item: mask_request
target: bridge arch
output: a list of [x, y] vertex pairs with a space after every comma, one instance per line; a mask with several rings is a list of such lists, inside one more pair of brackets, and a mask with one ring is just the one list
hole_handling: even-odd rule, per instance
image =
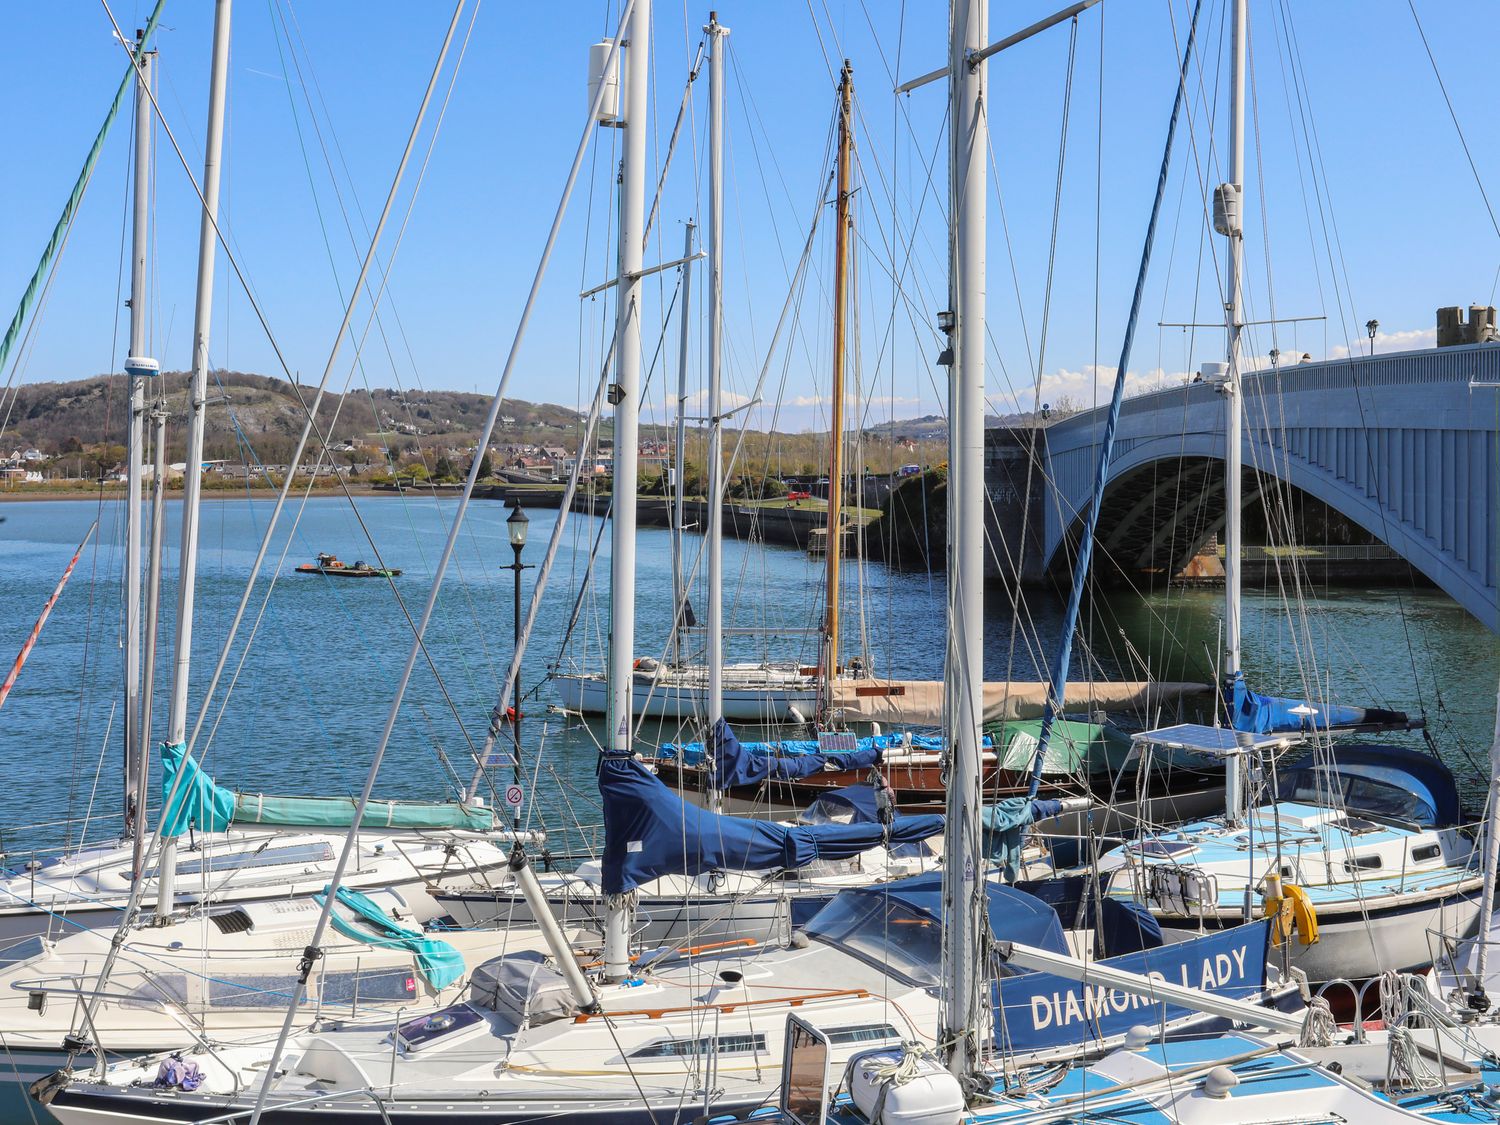
[[[1492, 629], [1496, 629], [1496, 508], [1500, 501], [1500, 346], [1474, 346], [1321, 364], [1252, 376], [1245, 383], [1247, 429], [1243, 446], [1246, 507], [1258, 504], [1259, 490], [1279, 481], [1321, 502], [1386, 545]], [[1099, 549], [1125, 568], [1178, 570], [1224, 524], [1222, 399], [1215, 387], [1199, 382], [1127, 401], [1107, 478], [1099, 529]], [[1075, 533], [1091, 494], [1104, 412], [1098, 409], [1051, 426], [1044, 431], [1048, 482], [1039, 557], [1043, 572], [1069, 565], [1066, 543]]]

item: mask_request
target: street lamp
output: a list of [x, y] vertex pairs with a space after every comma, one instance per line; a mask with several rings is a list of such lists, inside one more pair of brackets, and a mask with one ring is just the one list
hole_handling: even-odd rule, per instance
[[[521, 555], [526, 543], [529, 526], [529, 518], [519, 504], [519, 500], [514, 500], [511, 515], [506, 520], [507, 537], [514, 554], [514, 563], [502, 568], [512, 570], [514, 577], [514, 626], [513, 635], [514, 651], [519, 653], [521, 642], [521, 581], [522, 571], [533, 567], [521, 563]], [[518, 787], [521, 783], [520, 752], [521, 689], [519, 664], [510, 695], [511, 699], [510, 714], [513, 738], [513, 781]], [[520, 829], [520, 812], [518, 806], [515, 815], [515, 828]]]
[[1379, 323], [1377, 319], [1370, 319], [1365, 326], [1370, 342], [1370, 356], [1373, 357], [1376, 336], [1378, 331]]

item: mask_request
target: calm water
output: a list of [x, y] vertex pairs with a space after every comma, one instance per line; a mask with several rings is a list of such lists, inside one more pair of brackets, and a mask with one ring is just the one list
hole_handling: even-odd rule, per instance
[[[357, 793], [366, 773], [411, 641], [411, 626], [386, 583], [293, 575], [290, 568], [322, 550], [373, 561], [367, 531], [387, 564], [406, 571], [396, 584], [412, 620], [419, 616], [454, 507], [453, 500], [370, 498], [356, 502], [322, 497], [286, 514], [265, 571], [278, 577], [267, 598], [263, 579], [247, 620], [263, 610], [254, 640], [226, 699], [222, 687], [196, 745], [211, 773], [239, 790], [275, 793]], [[0, 504], [0, 662], [7, 668], [79, 540], [96, 517], [100, 526], [0, 716], [6, 784], [0, 787], [0, 838], [9, 853], [109, 837], [118, 830], [123, 528], [120, 502], [47, 501]], [[1317, 594], [1291, 609], [1270, 593], [1246, 595], [1244, 655], [1253, 680], [1265, 690], [1300, 692], [1310, 676], [1331, 699], [1425, 710], [1442, 753], [1458, 766], [1487, 755], [1499, 665], [1494, 639], [1440, 593], [1348, 589]], [[512, 585], [502, 506], [474, 504], [429, 634], [430, 667], [420, 664], [399, 717], [377, 789], [379, 795], [435, 799], [453, 794], [455, 773], [467, 779], [511, 652]], [[1089, 611], [1088, 645], [1075, 647], [1075, 673], [1206, 678], [1220, 637], [1220, 594], [1210, 591], [1174, 591], [1148, 597], [1114, 593]], [[729, 656], [813, 659], [814, 643], [802, 630], [818, 617], [822, 568], [791, 549], [730, 543], [724, 567], [731, 623], [765, 627], [771, 639], [734, 637]], [[856, 652], [861, 634], [878, 670], [905, 677], [939, 677], [942, 659], [943, 585], [940, 577], [849, 565], [845, 589], [863, 589], [863, 611], [846, 609], [845, 652]], [[269, 500], [205, 501], [190, 700], [190, 730], [270, 513]], [[592, 777], [594, 733], [544, 713], [553, 693], [544, 685], [523, 726], [531, 818], [556, 831], [599, 821]], [[572, 516], [523, 673], [527, 687], [538, 685], [554, 662], [575, 604], [581, 604], [570, 652], [597, 668], [607, 629], [608, 582], [578, 598], [598, 520]], [[986, 625], [986, 676], [1036, 679], [1056, 646], [1061, 607], [1054, 599], [1028, 593], [1016, 618], [1006, 591], [991, 587]], [[670, 626], [671, 563], [668, 533], [644, 528], [639, 536], [637, 654], [661, 656]], [[175, 607], [176, 504], [169, 511], [162, 653], [167, 653]], [[557, 512], [533, 512], [526, 559], [539, 563]], [[154, 732], [164, 736], [169, 669], [161, 666]], [[525, 572], [527, 597], [536, 571]]]

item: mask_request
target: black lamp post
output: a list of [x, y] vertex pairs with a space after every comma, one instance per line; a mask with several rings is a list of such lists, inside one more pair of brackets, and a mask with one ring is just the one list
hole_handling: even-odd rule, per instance
[[[529, 526], [529, 519], [517, 500], [513, 502], [512, 512], [506, 521], [506, 529], [510, 545], [514, 553], [514, 562], [503, 569], [511, 569], [514, 577], [514, 627], [513, 636], [514, 650], [519, 652], [521, 639], [521, 581], [522, 571], [533, 567], [521, 563], [521, 555], [526, 543]], [[521, 785], [519, 724], [521, 719], [521, 693], [520, 670], [518, 665], [511, 695], [511, 720], [514, 745], [513, 750], [514, 784]], [[519, 828], [519, 807], [516, 811], [516, 827]]]

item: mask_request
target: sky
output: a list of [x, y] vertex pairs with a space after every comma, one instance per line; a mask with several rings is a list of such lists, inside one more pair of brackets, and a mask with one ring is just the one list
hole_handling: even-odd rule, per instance
[[[1430, 346], [1436, 307], [1494, 301], [1500, 242], [1480, 185], [1500, 204], [1500, 151], [1485, 141], [1499, 81], [1476, 5], [1400, 0], [1252, 0], [1245, 264], [1249, 318], [1286, 322], [1252, 329], [1247, 351], [1258, 362], [1276, 345], [1323, 358], [1366, 346], [1364, 322], [1378, 318], [1377, 350]], [[729, 402], [747, 402], [766, 375], [751, 424], [803, 431], [828, 425], [832, 223], [820, 222], [801, 287], [791, 286], [813, 218], [824, 207], [837, 66], [853, 64], [858, 106], [853, 411], [867, 423], [945, 412], [934, 322], [947, 297], [945, 102], [942, 83], [896, 98], [891, 87], [946, 61], [946, 5], [932, 0], [723, 0], [718, 18], [731, 29], [726, 57], [725, 374]], [[989, 395], [993, 412], [1105, 397], [1117, 364], [1191, 7], [1188, 0], [1107, 0], [1078, 19], [998, 56], [990, 63], [991, 187], [988, 236]], [[469, 0], [380, 246], [375, 319], [366, 290], [330, 376], [331, 390], [391, 387], [495, 391], [587, 112], [587, 48], [615, 27], [618, 2], [482, 3]], [[306, 384], [322, 378], [352, 285], [455, 7], [447, 1], [238, 0], [234, 15], [221, 222], [274, 338], [274, 348], [221, 252], [210, 349], [214, 366], [279, 375], [278, 352]], [[0, 184], [0, 316], [9, 321], [126, 66], [109, 14], [130, 34], [150, 10], [145, 0], [64, 0], [10, 10], [11, 51], [3, 75], [10, 160]], [[1130, 370], [1132, 389], [1180, 378], [1222, 353], [1222, 331], [1159, 326], [1221, 319], [1223, 242], [1207, 232], [1204, 197], [1223, 177], [1227, 33], [1224, 0], [1203, 0], [1196, 57]], [[24, 382], [76, 378], [119, 369], [124, 356], [130, 117], [128, 107], [111, 133], [32, 332], [0, 378]], [[596, 129], [507, 392], [520, 400], [587, 404], [614, 315], [609, 297], [578, 299], [612, 274], [618, 130]], [[183, 165], [158, 127], [150, 327], [153, 352], [168, 371], [188, 366], [199, 214]], [[194, 177], [201, 177], [212, 3], [169, 0], [159, 36], [161, 111]], [[708, 6], [658, 1], [654, 15], [649, 183], [658, 181]], [[707, 81], [694, 82], [645, 262], [680, 258], [686, 219], [705, 219]], [[665, 421], [677, 369], [676, 270], [647, 281], [643, 318], [648, 420]], [[992, 40], [1050, 13], [1055, 2], [992, 3]], [[702, 399], [702, 267], [691, 292], [688, 388]], [[1417, 27], [1419, 20], [1470, 147], [1472, 170]]]

